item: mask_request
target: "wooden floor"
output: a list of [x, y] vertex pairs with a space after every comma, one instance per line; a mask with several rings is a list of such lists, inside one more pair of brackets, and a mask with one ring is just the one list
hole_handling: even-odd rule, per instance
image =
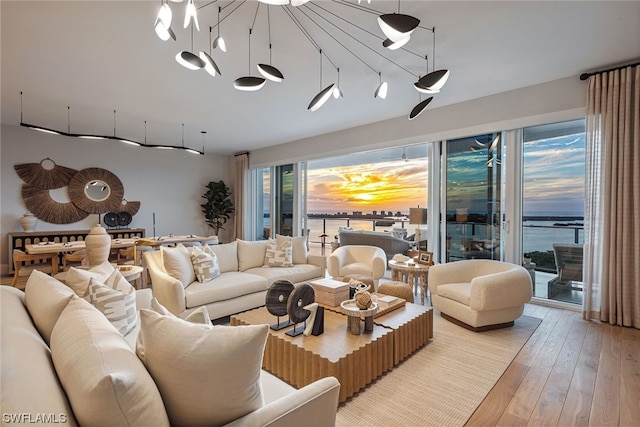
[[[640, 330], [613, 326], [604, 323], [583, 321], [579, 312], [528, 304], [525, 308], [525, 315], [542, 319], [541, 324], [467, 423], [468, 426], [528, 426], [640, 426]], [[1, 285], [10, 285], [11, 277], [3, 276], [0, 281]]]
[[640, 330], [581, 320], [580, 313], [559, 309], [527, 304], [524, 314], [542, 319], [541, 324], [467, 423], [470, 426], [486, 425], [519, 426], [640, 426]]

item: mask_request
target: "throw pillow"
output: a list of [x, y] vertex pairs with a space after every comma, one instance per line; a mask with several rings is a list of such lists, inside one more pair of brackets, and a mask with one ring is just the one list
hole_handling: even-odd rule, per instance
[[24, 295], [25, 304], [34, 323], [40, 334], [48, 346], [50, 342], [51, 333], [59, 317], [71, 299], [75, 294], [70, 288], [47, 274], [35, 269], [31, 274], [26, 284]]
[[276, 240], [278, 241], [284, 237], [290, 239], [292, 246], [292, 264], [307, 264], [307, 257], [308, 253], [307, 246], [307, 237], [303, 236], [293, 237], [276, 235]]
[[104, 283], [110, 276], [115, 269], [110, 263], [106, 262], [87, 270], [70, 267], [67, 273], [65, 283], [79, 296], [88, 300], [88, 288], [90, 279], [94, 278], [100, 282]]
[[166, 272], [169, 275], [180, 281], [185, 288], [196, 280], [194, 269], [191, 260], [190, 252], [183, 244], [179, 244], [174, 248], [170, 248], [163, 246], [160, 247], [161, 251], [162, 262]]
[[248, 241], [237, 239], [238, 265], [238, 271], [245, 271], [252, 268], [258, 268], [263, 266], [267, 247], [267, 242], [264, 240], [252, 241]]
[[221, 274], [218, 262], [215, 253], [206, 253], [201, 249], [197, 247], [193, 247], [191, 253], [191, 260], [197, 281], [202, 283], [207, 282], [217, 277]]
[[[212, 326], [210, 316], [206, 307], [202, 306], [187, 315], [184, 320], [191, 323], [209, 325], [207, 326]], [[176, 316], [159, 303], [159, 301], [154, 297], [151, 301], [151, 310], [152, 310], [161, 315], [177, 318]], [[140, 359], [144, 361], [144, 346], [142, 334], [138, 334], [136, 345], [136, 351]]]
[[123, 426], [132, 425], [169, 426], [169, 422], [162, 398], [154, 381], [125, 339], [106, 318], [87, 302], [78, 297], [73, 297], [61, 315], [51, 334], [51, 355], [56, 372], [68, 398], [79, 426]]
[[280, 244], [278, 244], [277, 240], [269, 239], [265, 256], [264, 265], [266, 267], [293, 267], [292, 256], [292, 250], [291, 241], [284, 241]]
[[136, 324], [137, 318], [135, 289], [129, 284], [129, 291], [125, 293], [105, 285], [96, 281], [92, 278], [89, 284], [89, 302], [101, 312], [105, 315], [105, 316], [118, 330], [122, 335], [126, 335]]
[[161, 315], [151, 310], [140, 310], [141, 336], [144, 343], [144, 363], [159, 389], [172, 425], [224, 425], [263, 406], [263, 400], [260, 379], [262, 361], [269, 325], [234, 326], [209, 326], [189, 323], [177, 318]]
[[235, 272], [239, 271], [238, 252], [238, 243], [237, 240], [228, 244], [206, 245], [202, 248], [204, 252], [210, 251], [216, 254], [220, 268], [221, 273], [230, 272]]

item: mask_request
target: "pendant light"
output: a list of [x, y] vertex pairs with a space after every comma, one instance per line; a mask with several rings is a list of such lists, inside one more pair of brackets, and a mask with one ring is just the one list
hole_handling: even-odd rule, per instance
[[221, 7], [219, 7], [218, 10], [218, 23], [217, 28], [218, 34], [216, 38], [213, 43], [213, 47], [214, 49], [219, 48], [221, 51], [226, 52], [227, 50], [226, 44], [224, 40], [220, 35], [220, 17]]
[[390, 39], [385, 39], [383, 42], [383, 47], [387, 48], [391, 50], [396, 50], [402, 47], [409, 42], [410, 38], [410, 34], [406, 36], [401, 38], [397, 41], [393, 41]]
[[374, 94], [374, 98], [377, 98], [386, 99], [388, 91], [388, 85], [386, 81], [383, 82], [381, 76], [381, 72], [379, 72], [379, 82], [380, 82]]
[[335, 99], [337, 99], [344, 96], [343, 93], [340, 88], [340, 70], [341, 69], [337, 68], [337, 83], [334, 88], [333, 91], [333, 95]]
[[161, 40], [166, 41], [170, 38], [176, 40], [175, 34], [170, 27], [172, 19], [172, 13], [171, 9], [165, 0], [163, 0], [162, 5], [158, 13], [154, 26], [155, 31], [158, 36]]
[[291, 5], [297, 7], [302, 5], [308, 2], [310, 0], [291, 0]]
[[398, 0], [398, 13], [386, 14], [379, 16], [377, 20], [381, 29], [388, 39], [396, 43], [407, 37], [418, 27], [420, 20], [414, 17], [400, 13], [400, 0]]
[[269, 9], [267, 6], [268, 30], [269, 52], [269, 64], [258, 64], [257, 67], [258, 70], [262, 76], [272, 81], [277, 82], [281, 82], [284, 78], [283, 74], [275, 67], [271, 65], [271, 57], [272, 50], [271, 37], [270, 16]]
[[[315, 111], [319, 109], [331, 96], [334, 90], [335, 85], [331, 84], [325, 88], [320, 91], [312, 100], [308, 106], [309, 111]], [[319, 50], [320, 56], [320, 86], [322, 89], [322, 50]]]
[[135, 141], [123, 138], [120, 138], [115, 135], [117, 134], [116, 127], [116, 109], [112, 112], [114, 113], [113, 128], [113, 138], [111, 139], [117, 140], [126, 144], [134, 146], [140, 146], [141, 144]]
[[[439, 93], [442, 88], [449, 78], [450, 70], [446, 69], [435, 70], [435, 51], [436, 47], [435, 36], [435, 26], [432, 30], [433, 36], [433, 71], [420, 78], [414, 85], [417, 90], [423, 93], [427, 93], [432, 94]], [[428, 70], [428, 62], [427, 64], [427, 72]]]
[[280, 6], [289, 4], [289, 0], [258, 0], [259, 2], [271, 5], [278, 5]]
[[409, 120], [413, 120], [414, 119], [423, 112], [433, 99], [433, 97], [430, 97], [418, 103], [412, 110], [409, 115]]
[[[188, 69], [193, 70], [197, 70], [205, 67], [205, 62], [199, 57], [189, 51], [182, 51], [177, 54], [175, 58], [178, 63]], [[193, 25], [191, 28], [191, 48], [193, 51]]]
[[197, 11], [193, 0], [188, 0], [186, 7], [184, 21], [183, 25], [186, 29], [192, 21], [196, 28], [199, 32], [199, 25], [197, 15]]
[[[260, 89], [264, 86], [266, 80], [264, 78], [251, 76], [247, 76], [239, 78], [234, 81], [234, 87], [239, 90], [244, 91], [256, 91]], [[249, 72], [251, 69], [251, 61], [250, 57], [251, 51], [251, 39], [252, 29], [249, 29]]]
[[218, 74], [222, 75], [218, 66], [213, 59], [211, 55], [211, 46], [212, 48], [211, 39], [211, 34], [213, 28], [209, 27], [210, 30], [209, 35], [209, 53], [202, 51], [199, 52], [199, 56], [201, 60], [205, 63], [204, 67], [205, 71], [213, 77], [214, 77]]

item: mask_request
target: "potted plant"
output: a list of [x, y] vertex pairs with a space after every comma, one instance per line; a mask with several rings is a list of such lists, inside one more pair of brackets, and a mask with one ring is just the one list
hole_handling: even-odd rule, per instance
[[201, 196], [207, 200], [201, 205], [207, 224], [215, 230], [215, 235], [219, 236], [219, 231], [224, 229], [224, 225], [231, 217], [234, 211], [234, 207], [229, 187], [221, 180], [219, 181], [212, 181], [208, 183], [206, 187], [207, 191]]

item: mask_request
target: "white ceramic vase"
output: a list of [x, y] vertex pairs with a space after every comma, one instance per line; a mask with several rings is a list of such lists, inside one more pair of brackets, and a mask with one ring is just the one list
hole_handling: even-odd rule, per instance
[[32, 213], [28, 211], [21, 217], [20, 222], [20, 223], [22, 227], [25, 232], [33, 232], [37, 223], [37, 219]]
[[91, 229], [90, 232], [85, 239], [85, 243], [89, 265], [92, 266], [98, 265], [108, 260], [111, 246], [111, 237], [102, 226], [98, 224]]

